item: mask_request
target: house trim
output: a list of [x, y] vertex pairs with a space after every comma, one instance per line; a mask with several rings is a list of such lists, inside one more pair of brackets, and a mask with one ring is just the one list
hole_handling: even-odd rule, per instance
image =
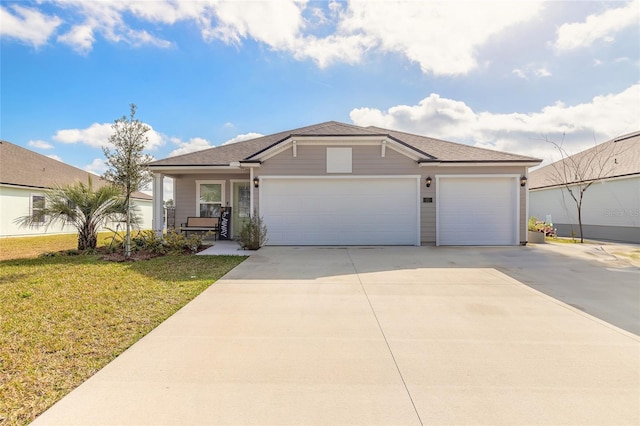
[[375, 135], [358, 136], [358, 135], [343, 136], [334, 137], [330, 136], [291, 136], [271, 146], [248, 157], [244, 161], [251, 159], [258, 160], [263, 162], [291, 148], [304, 146], [379, 146], [384, 142], [386, 146], [398, 152], [415, 161], [417, 161], [424, 156], [417, 153], [415, 149], [412, 149], [387, 136]]
[[596, 183], [600, 182], [602, 183], [619, 180], [627, 179], [636, 177], [640, 177], [640, 173], [632, 173], [628, 174], [608, 177], [604, 177], [597, 179], [570, 182], [566, 184], [562, 183], [553, 184], [544, 186], [538, 186], [534, 188], [530, 188], [531, 191], [535, 191], [549, 189], [563, 188], [567, 186], [574, 186], [582, 184], [592, 183]]
[[520, 162], [511, 160], [503, 161], [496, 160], [480, 161], [467, 161], [463, 160], [459, 161], [450, 161], [428, 160], [426, 161], [419, 161], [418, 163], [420, 167], [511, 167], [509, 166], [518, 167], [531, 167], [536, 166], [540, 163], [525, 161]]

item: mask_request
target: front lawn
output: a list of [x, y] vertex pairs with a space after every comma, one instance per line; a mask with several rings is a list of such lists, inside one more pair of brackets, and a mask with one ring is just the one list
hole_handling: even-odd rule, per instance
[[0, 262], [0, 424], [20, 425], [26, 424], [105, 365], [246, 258], [237, 256], [164, 256], [145, 261], [118, 263], [102, 261], [98, 256], [80, 255], [7, 260]]
[[[44, 253], [75, 249], [77, 248], [77, 234], [60, 234], [56, 235], [27, 236], [23, 237], [0, 238], [0, 261], [9, 259], [28, 258], [36, 257]], [[108, 245], [110, 239], [114, 234], [111, 232], [102, 232], [98, 234], [98, 247]]]

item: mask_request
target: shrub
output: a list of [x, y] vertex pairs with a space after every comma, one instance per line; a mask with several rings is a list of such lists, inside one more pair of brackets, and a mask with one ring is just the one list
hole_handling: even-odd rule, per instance
[[255, 211], [254, 215], [250, 217], [241, 230], [239, 234], [239, 244], [243, 249], [256, 250], [263, 246], [267, 241], [267, 228], [262, 219]]
[[553, 228], [552, 224], [540, 221], [535, 217], [531, 217], [528, 222], [528, 230], [532, 232], [538, 232], [543, 233], [547, 236], [555, 236], [557, 231]]
[[173, 254], [179, 254], [187, 251], [191, 253], [196, 253], [202, 244], [204, 237], [210, 235], [210, 231], [203, 235], [193, 233], [188, 237], [181, 233], [174, 231], [176, 230], [171, 230], [164, 236], [163, 245], [165, 247], [166, 253]]

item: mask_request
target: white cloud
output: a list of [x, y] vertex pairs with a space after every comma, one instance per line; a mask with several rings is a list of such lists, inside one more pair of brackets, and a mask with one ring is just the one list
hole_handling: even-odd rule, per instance
[[277, 50], [289, 50], [294, 47], [296, 38], [303, 26], [302, 10], [305, 6], [305, 2], [297, 2], [293, 0], [281, 0], [277, 2], [271, 1], [253, 2], [249, 4], [242, 2], [220, 2], [213, 7], [217, 20], [217, 26], [209, 29], [205, 27], [202, 32], [205, 39], [219, 39], [229, 43], [241, 44], [241, 39], [250, 38], [263, 43]]
[[197, 137], [193, 138], [186, 142], [181, 141], [179, 138], [171, 138], [171, 142], [172, 142], [180, 147], [169, 154], [169, 157], [186, 154], [206, 149], [213, 147], [210, 142], [202, 138]]
[[97, 175], [102, 175], [107, 169], [107, 165], [104, 159], [96, 158], [89, 164], [84, 167], [84, 170], [94, 174]]
[[423, 72], [438, 75], [465, 74], [477, 67], [477, 49], [493, 37], [508, 28], [530, 20], [537, 16], [542, 9], [542, 2], [529, 1], [525, 2], [465, 2], [463, 6], [458, 2], [351, 2], [343, 13], [339, 28], [344, 34], [362, 34], [374, 39], [377, 46], [384, 51], [401, 53], [411, 60], [419, 64]]
[[[253, 40], [275, 51], [287, 52], [299, 60], [312, 59], [322, 68], [337, 62], [357, 64], [370, 50], [397, 53], [418, 64], [424, 72], [439, 75], [465, 74], [478, 67], [478, 49], [490, 39], [510, 28], [537, 17], [542, 9], [542, 1], [514, 2], [467, 2], [462, 8], [459, 2], [377, 2], [354, 1], [347, 3], [332, 1], [322, 6], [302, 0], [258, 1], [254, 2], [226, 1], [219, 2], [160, 0], [154, 2], [59, 0], [54, 5], [70, 10], [74, 21], [68, 31], [57, 38], [59, 42], [67, 44], [80, 54], [86, 54], [91, 51], [98, 34], [110, 41], [127, 43], [134, 46], [145, 45], [169, 47], [171, 42], [158, 37], [141, 27], [150, 23], [156, 28], [187, 22], [196, 26], [204, 40], [210, 42], [218, 40], [228, 44], [240, 45], [246, 40]], [[51, 31], [41, 36], [41, 44], [50, 36]]]
[[225, 145], [239, 142], [247, 140], [253, 139], [264, 136], [264, 135], [260, 133], [250, 132], [251, 133], [241, 134], [236, 136], [224, 142], [222, 145]]
[[83, 129], [65, 129], [57, 131], [53, 138], [56, 141], [68, 144], [81, 143], [97, 148], [105, 146], [113, 147], [108, 144], [108, 139], [112, 132], [111, 124], [107, 123], [102, 124], [94, 123], [87, 128]]
[[593, 142], [594, 137], [601, 141], [629, 132], [640, 129], [640, 84], [636, 84], [619, 93], [596, 96], [590, 102], [567, 106], [560, 102], [546, 107], [537, 112], [508, 114], [474, 111], [462, 101], [443, 98], [436, 94], [432, 94], [422, 100], [416, 105], [400, 105], [392, 107], [385, 111], [374, 108], [358, 108], [351, 111], [350, 116], [354, 124], [364, 126], [373, 125], [385, 128], [400, 130], [487, 148], [536, 156], [544, 159], [549, 158], [551, 150], [544, 144], [540, 144], [539, 140], [546, 136], [557, 140], [566, 136], [570, 147], [574, 146], [576, 152]]
[[30, 140], [28, 143], [29, 146], [39, 149], [47, 150], [48, 149], [53, 149], [53, 145], [43, 140]]
[[79, 14], [80, 23], [75, 25], [66, 33], [58, 37], [58, 41], [70, 45], [77, 53], [86, 54], [92, 50], [96, 33], [100, 34], [107, 40], [114, 42], [122, 42], [135, 46], [150, 45], [165, 48], [171, 46], [171, 42], [157, 37], [144, 30], [131, 28], [125, 20], [124, 15], [129, 14], [149, 20], [155, 20], [155, 15], [148, 12], [155, 8], [166, 6], [168, 11], [171, 7], [169, 2], [142, 2], [108, 1], [59, 0], [57, 4], [64, 8], [71, 9]]
[[57, 40], [70, 46], [78, 53], [85, 54], [91, 51], [95, 39], [93, 29], [90, 25], [75, 25], [70, 31], [65, 34], [58, 36]]
[[544, 67], [538, 67], [534, 64], [529, 64], [523, 68], [517, 68], [512, 71], [512, 75], [513, 74], [520, 78], [527, 80], [531, 77], [542, 78], [549, 77], [553, 74]]
[[511, 71], [514, 74], [518, 77], [524, 79], [528, 78], [527, 77], [526, 72], [521, 69], [517, 68]]
[[56, 16], [48, 16], [35, 9], [16, 5], [10, 6], [15, 14], [12, 14], [7, 8], [0, 6], [0, 22], [3, 22], [0, 26], [0, 36], [14, 38], [32, 45], [37, 48], [45, 44], [49, 38], [54, 32], [58, 26], [62, 23], [61, 19]]
[[63, 160], [58, 155], [52, 154], [51, 155], [47, 155], [47, 157], [58, 161], [63, 162]]
[[609, 43], [615, 40], [613, 35], [629, 27], [637, 27], [640, 23], [640, 1], [634, 0], [621, 7], [607, 10], [600, 14], [589, 15], [584, 22], [564, 24], [557, 29], [557, 37], [554, 46], [557, 50], [562, 51], [570, 50], [589, 46], [598, 40], [602, 40]]
[[540, 68], [534, 71], [535, 75], [539, 77], [549, 77], [553, 74], [547, 70], [547, 69], [543, 67], [544, 68]]
[[[106, 147], [113, 148], [113, 145], [108, 142], [109, 137], [113, 134], [112, 124], [108, 123], [93, 123], [88, 128], [82, 129], [65, 129], [57, 131], [53, 138], [55, 140], [66, 144], [81, 143], [88, 145], [95, 148], [99, 148]], [[165, 136], [155, 131], [151, 126], [147, 125], [151, 129], [145, 134], [149, 140], [144, 149], [152, 150], [164, 144]]]

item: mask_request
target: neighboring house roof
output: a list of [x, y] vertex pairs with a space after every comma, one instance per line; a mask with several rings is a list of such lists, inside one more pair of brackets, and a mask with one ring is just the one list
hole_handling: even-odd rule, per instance
[[245, 141], [215, 147], [195, 152], [167, 158], [150, 163], [151, 167], [164, 166], [226, 166], [234, 162], [258, 160], [262, 153], [285, 141], [298, 137], [320, 137], [361, 136], [365, 137], [378, 136], [392, 140], [410, 149], [420, 158], [419, 162], [522, 162], [526, 163], [535, 162], [539, 163], [541, 160], [529, 157], [484, 149], [457, 143], [449, 142], [418, 135], [385, 129], [371, 126], [363, 127], [331, 121], [314, 125], [277, 133]]
[[[536, 189], [574, 183], [585, 182], [602, 179], [609, 179], [627, 176], [640, 175], [640, 130], [607, 141], [531, 172], [529, 176], [529, 189]], [[560, 177], [564, 170], [568, 171], [566, 180]], [[579, 169], [577, 174], [575, 168]]]
[[[0, 184], [7, 185], [44, 189], [52, 188], [58, 185], [66, 185], [78, 182], [86, 183], [90, 177], [95, 186], [105, 185], [107, 182], [100, 177], [88, 172], [8, 142], [0, 140]], [[152, 196], [139, 192], [132, 194], [135, 199], [151, 200]]]

